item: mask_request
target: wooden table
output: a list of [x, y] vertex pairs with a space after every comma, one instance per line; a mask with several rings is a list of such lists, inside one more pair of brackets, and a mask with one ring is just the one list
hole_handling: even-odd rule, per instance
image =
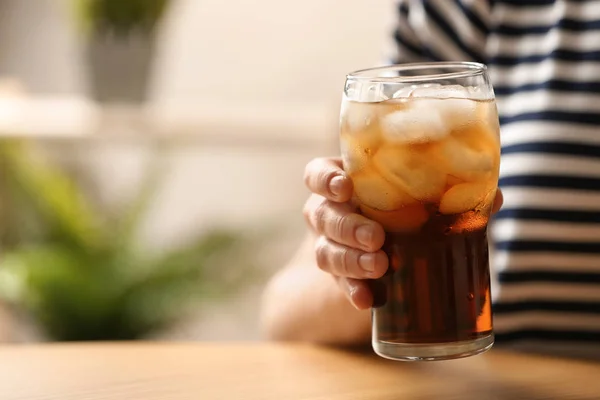
[[600, 364], [588, 363], [506, 353], [494, 350], [484, 355], [462, 360], [430, 363], [401, 363], [384, 360], [365, 352], [297, 345], [251, 344], [212, 344], [125, 343], [121, 344], [10, 346], [0, 347], [0, 400], [112, 400], [156, 399], [233, 400], [426, 400], [430, 399], [483, 400], [576, 400], [600, 400]]

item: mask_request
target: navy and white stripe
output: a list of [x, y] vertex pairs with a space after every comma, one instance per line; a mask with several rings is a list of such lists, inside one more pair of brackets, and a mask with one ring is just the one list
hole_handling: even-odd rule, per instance
[[500, 114], [503, 150], [500, 181], [505, 199], [504, 208], [494, 217], [491, 232], [494, 244], [492, 258], [495, 269], [494, 322], [498, 343], [527, 342], [547, 343], [549, 348], [582, 344], [590, 348], [600, 349], [600, 0], [405, 0], [399, 2], [397, 26], [394, 36], [395, 63], [435, 60], [451, 61], [470, 60], [487, 63], [494, 86]]

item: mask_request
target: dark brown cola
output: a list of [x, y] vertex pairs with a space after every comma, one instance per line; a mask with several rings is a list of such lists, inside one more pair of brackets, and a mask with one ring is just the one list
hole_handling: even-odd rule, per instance
[[411, 234], [387, 233], [384, 249], [390, 259], [390, 268], [383, 278], [371, 282], [376, 304], [373, 312], [374, 334], [376, 340], [391, 343], [414, 344], [436, 344], [467, 341], [489, 336], [492, 331], [492, 317], [490, 301], [490, 283], [487, 236], [486, 229], [487, 217], [476, 212], [469, 212], [459, 216], [433, 216], [419, 232]]

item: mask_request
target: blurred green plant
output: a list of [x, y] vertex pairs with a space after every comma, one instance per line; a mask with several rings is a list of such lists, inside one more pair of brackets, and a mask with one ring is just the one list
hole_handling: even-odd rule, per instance
[[71, 178], [60, 168], [31, 154], [33, 149], [26, 141], [0, 141], [0, 294], [5, 300], [32, 316], [50, 340], [63, 341], [110, 340], [135, 340], [168, 327], [199, 306], [199, 300], [231, 295], [258, 277], [249, 255], [252, 245], [242, 234], [225, 231], [212, 231], [183, 246], [159, 255], [151, 255], [136, 245], [136, 235], [159, 183], [161, 167], [159, 163], [150, 168], [139, 193], [124, 212], [112, 216], [98, 211]]
[[113, 34], [117, 36], [127, 36], [136, 30], [148, 34], [153, 33], [157, 25], [166, 12], [169, 6], [170, 0], [69, 0], [72, 4], [72, 9], [77, 20], [83, 29], [89, 34]]

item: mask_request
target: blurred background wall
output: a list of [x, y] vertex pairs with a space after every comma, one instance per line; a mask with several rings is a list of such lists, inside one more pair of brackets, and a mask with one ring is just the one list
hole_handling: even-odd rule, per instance
[[[351, 70], [384, 62], [383, 46], [390, 29], [391, 0], [368, 2], [360, 0], [306, 0], [302, 1], [268, 0], [253, 1], [245, 0], [176, 0], [165, 21], [161, 34], [162, 40], [153, 92], [156, 100], [182, 100], [233, 105], [251, 103], [266, 107], [286, 104], [317, 108], [336, 106], [345, 73]], [[3, 0], [0, 30], [0, 73], [21, 78], [34, 92], [84, 93], [86, 89], [79, 63], [78, 40], [63, 5], [70, 0]]]
[[[393, 9], [392, 1], [336, 0], [287, 1], [283, 0], [176, 0], [162, 24], [150, 95], [151, 110], [167, 115], [160, 131], [171, 139], [167, 179], [153, 203], [149, 219], [144, 224], [142, 241], [153, 248], [169, 248], [200, 228], [219, 225], [257, 229], [268, 227], [276, 231], [260, 251], [264, 270], [269, 273], [283, 265], [303, 235], [301, 208], [306, 196], [301, 179], [304, 165], [311, 157], [335, 152], [337, 116], [345, 72], [384, 63]], [[82, 60], [82, 41], [61, 0], [0, 0], [0, 77], [18, 80], [32, 98], [84, 99], [88, 92]], [[93, 178], [103, 202], [116, 203], [129, 196], [140, 176], [140, 169], [147, 154], [147, 140], [153, 140], [152, 124], [142, 124], [147, 130], [129, 126], [130, 120], [126, 118], [104, 126], [92, 139], [61, 137], [59, 129], [51, 139], [33, 130], [30, 135], [48, 148], [52, 154], [67, 163], [75, 164]], [[260, 287], [253, 287], [232, 298], [212, 304], [195, 319], [162, 335], [172, 339], [255, 339], [259, 337], [256, 320]]]

